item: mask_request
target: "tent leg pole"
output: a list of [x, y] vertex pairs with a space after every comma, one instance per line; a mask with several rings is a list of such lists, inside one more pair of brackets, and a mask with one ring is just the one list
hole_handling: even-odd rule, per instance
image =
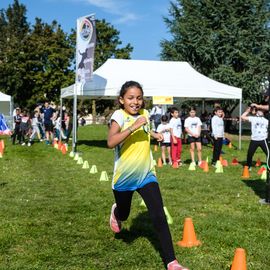
[[242, 122], [241, 118], [242, 112], [242, 99], [240, 99], [239, 104], [239, 150], [241, 150], [242, 146], [241, 148], [241, 143], [242, 127]]
[[[77, 151], [77, 95], [78, 94], [74, 93], [73, 106], [73, 126], [72, 135], [73, 133], [72, 140], [72, 150], [75, 154]], [[76, 92], [76, 87], [74, 87], [75, 90], [74, 91]]]

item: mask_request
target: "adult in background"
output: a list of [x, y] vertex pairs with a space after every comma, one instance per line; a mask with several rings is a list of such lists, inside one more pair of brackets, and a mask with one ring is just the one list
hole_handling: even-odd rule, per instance
[[157, 104], [159, 105], [154, 106], [151, 111], [150, 114], [150, 120], [154, 122], [154, 128], [156, 132], [157, 128], [161, 123], [161, 118], [163, 114], [164, 116], [165, 112], [161, 104]]
[[[268, 120], [265, 118], [262, 110], [258, 109], [254, 106], [255, 107], [248, 107], [244, 113], [242, 114], [241, 118], [243, 121], [247, 121], [251, 123], [251, 139], [248, 150], [247, 157], [247, 165], [249, 168], [249, 170], [251, 170], [252, 164], [252, 159], [254, 154], [258, 147], [260, 147], [267, 156], [267, 140], [266, 142], [267, 136]], [[248, 116], [251, 112], [252, 116]]]
[[46, 101], [42, 110], [43, 116], [44, 126], [45, 128], [46, 144], [50, 144], [50, 137], [52, 142], [53, 138], [53, 122], [52, 122], [55, 112], [55, 110], [50, 106], [48, 101]]

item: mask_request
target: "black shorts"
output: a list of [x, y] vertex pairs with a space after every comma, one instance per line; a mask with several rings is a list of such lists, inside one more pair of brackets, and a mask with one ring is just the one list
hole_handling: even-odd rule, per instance
[[161, 146], [170, 147], [171, 145], [171, 143], [167, 143], [163, 142], [162, 141]]
[[49, 132], [53, 132], [53, 126], [52, 122], [47, 122], [49, 123], [44, 123], [45, 131]]
[[201, 137], [195, 138], [197, 137], [194, 137], [188, 136], [188, 142], [191, 143], [201, 142]]

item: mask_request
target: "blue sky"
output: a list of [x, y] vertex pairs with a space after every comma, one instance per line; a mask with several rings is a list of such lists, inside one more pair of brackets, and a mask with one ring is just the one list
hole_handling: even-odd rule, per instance
[[[162, 17], [168, 17], [168, 10], [170, 6], [170, 0], [19, 0], [19, 2], [25, 5], [27, 9], [27, 15], [28, 21], [33, 24], [35, 17], [39, 17], [45, 22], [50, 23], [55, 19], [62, 27], [66, 32], [70, 32], [70, 29], [76, 27], [76, 19], [84, 15], [95, 13], [97, 19], [104, 19], [120, 31], [120, 39], [125, 46], [129, 42], [134, 48], [132, 55], [132, 59], [151, 60], [159, 60], [160, 47], [159, 44], [162, 39], [169, 39], [170, 37]], [[6, 9], [8, 5], [13, 3], [13, 0], [0, 0], [0, 9]]]

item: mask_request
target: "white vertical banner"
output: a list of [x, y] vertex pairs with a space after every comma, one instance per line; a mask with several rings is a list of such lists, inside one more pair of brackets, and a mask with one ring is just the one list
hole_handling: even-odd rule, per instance
[[77, 19], [77, 24], [76, 47], [76, 83], [84, 83], [90, 81], [92, 77], [94, 61], [94, 55], [96, 40], [96, 31], [94, 14], [84, 16]]

